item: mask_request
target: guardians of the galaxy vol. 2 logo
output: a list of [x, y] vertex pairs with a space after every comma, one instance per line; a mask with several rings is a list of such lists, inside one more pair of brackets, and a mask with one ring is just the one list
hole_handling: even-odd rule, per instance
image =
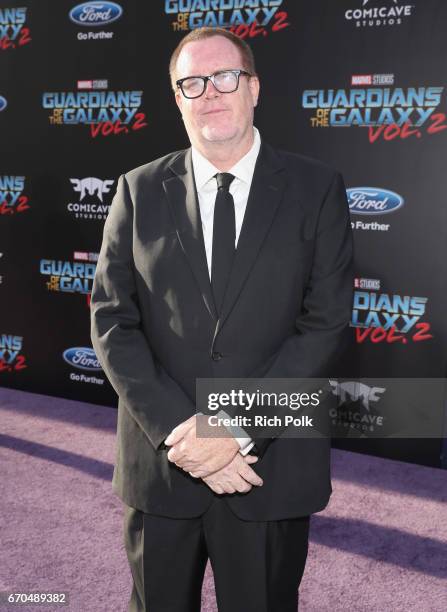
[[5, 175], [0, 177], [0, 215], [12, 215], [18, 213], [24, 212], [30, 208], [28, 195], [27, 197], [24, 193], [25, 187], [25, 176], [13, 176]]
[[58, 292], [73, 293], [90, 294], [96, 269], [96, 264], [98, 257], [98, 253], [75, 252], [73, 256], [74, 261], [68, 261], [44, 259], [40, 260], [40, 274], [49, 278], [46, 283], [48, 291]]
[[423, 133], [431, 134], [447, 129], [446, 114], [437, 112], [445, 88], [441, 86], [428, 86], [394, 87], [394, 74], [366, 74], [351, 76], [351, 88], [329, 89], [305, 89], [302, 94], [302, 108], [315, 111], [310, 118], [311, 127], [368, 127], [370, 142], [374, 142], [381, 136], [386, 140], [392, 140], [397, 137], [406, 138], [410, 136], [420, 138]]
[[145, 113], [138, 112], [142, 104], [143, 92], [134, 90], [122, 90], [114, 91], [108, 90], [108, 80], [85, 80], [77, 82], [77, 91], [45, 92], [42, 97], [42, 107], [53, 111], [49, 116], [50, 125], [86, 125], [90, 127], [90, 132], [92, 137], [123, 133], [127, 134], [147, 126]]
[[2, 50], [15, 49], [31, 42], [30, 29], [25, 26], [26, 20], [27, 7], [19, 7], [15, 8], [0, 8], [0, 51]]
[[0, 334], [0, 372], [7, 372], [18, 371], [27, 368], [25, 356], [23, 354], [23, 338], [24, 337], [10, 334]]
[[287, 21], [288, 15], [286, 11], [279, 10], [284, 0], [165, 0], [165, 13], [176, 17], [172, 24], [173, 31], [186, 31], [201, 27], [216, 27], [227, 28], [241, 38], [252, 37], [260, 35], [266, 36], [270, 32], [277, 32], [289, 26]]
[[430, 332], [430, 323], [420, 320], [426, 312], [427, 297], [394, 294], [380, 292], [380, 279], [355, 278], [355, 287], [351, 326], [356, 328], [356, 341], [361, 343], [368, 339], [374, 343], [386, 342], [391, 343], [398, 342], [406, 345], [409, 341], [417, 342], [429, 340], [434, 336]]

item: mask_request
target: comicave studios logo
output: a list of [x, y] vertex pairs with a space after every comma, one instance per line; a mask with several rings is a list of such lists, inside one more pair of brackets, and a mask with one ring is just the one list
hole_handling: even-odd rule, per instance
[[107, 179], [103, 180], [95, 177], [87, 177], [81, 179], [73, 178], [69, 178], [74, 191], [78, 196], [78, 202], [70, 202], [67, 206], [67, 210], [78, 219], [88, 219], [105, 220], [110, 209], [110, 205], [104, 201], [105, 195], [110, 193], [115, 180]]
[[330, 415], [333, 425], [341, 426], [363, 432], [374, 432], [378, 433], [383, 426], [384, 417], [372, 408], [379, 402], [386, 391], [385, 387], [370, 386], [358, 381], [351, 381], [339, 382], [335, 380], [328, 380], [332, 388], [332, 392], [338, 399], [338, 408], [330, 409]]
[[348, 9], [345, 13], [345, 19], [350, 22], [355, 24], [356, 27], [371, 27], [392, 26], [401, 25], [407, 18], [412, 16], [414, 5], [401, 3], [400, 0], [362, 0], [361, 7]]

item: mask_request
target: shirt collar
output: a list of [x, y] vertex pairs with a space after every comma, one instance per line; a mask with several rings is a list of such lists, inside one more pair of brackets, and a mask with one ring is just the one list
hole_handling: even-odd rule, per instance
[[[250, 184], [253, 174], [256, 161], [260, 148], [260, 137], [259, 130], [253, 125], [254, 137], [253, 144], [249, 151], [231, 168], [227, 171], [236, 177], [246, 183]], [[194, 175], [197, 189], [200, 190], [215, 174], [220, 172], [215, 166], [198, 151], [195, 147], [191, 146]]]

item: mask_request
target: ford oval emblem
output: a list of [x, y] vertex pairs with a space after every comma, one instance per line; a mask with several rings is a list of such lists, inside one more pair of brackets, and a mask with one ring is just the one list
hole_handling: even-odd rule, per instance
[[392, 191], [380, 188], [366, 187], [347, 188], [347, 193], [350, 212], [354, 214], [373, 215], [380, 215], [396, 211], [404, 205], [404, 200], [402, 196]]
[[2, 96], [0, 96], [0, 112], [4, 110], [7, 106], [7, 100]]
[[69, 12], [70, 20], [79, 25], [89, 27], [94, 26], [103, 26], [111, 23], [117, 20], [121, 17], [123, 10], [121, 6], [115, 2], [103, 1], [94, 1], [90, 2], [85, 2], [76, 6]]
[[94, 371], [102, 370], [101, 366], [93, 349], [88, 347], [73, 347], [64, 351], [63, 356], [64, 360], [70, 365], [80, 369]]

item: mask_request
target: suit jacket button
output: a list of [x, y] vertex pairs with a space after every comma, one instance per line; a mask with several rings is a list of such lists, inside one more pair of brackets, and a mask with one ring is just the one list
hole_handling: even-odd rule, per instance
[[212, 354], [212, 359], [215, 361], [219, 361], [223, 356], [220, 352], [216, 351], [213, 351]]

